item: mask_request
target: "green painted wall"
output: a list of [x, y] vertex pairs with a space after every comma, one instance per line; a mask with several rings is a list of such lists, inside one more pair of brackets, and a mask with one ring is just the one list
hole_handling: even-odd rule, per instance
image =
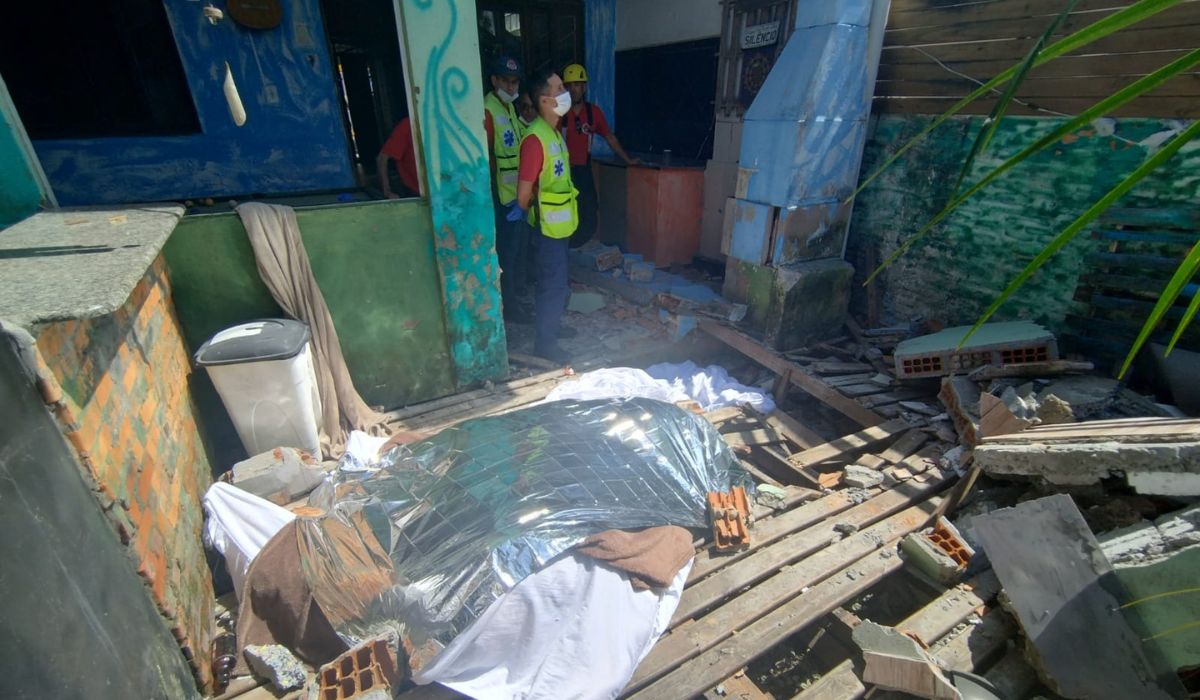
[[415, 128], [420, 140], [438, 258], [445, 292], [447, 328], [460, 386], [503, 377], [508, 373], [506, 341], [501, 312], [489, 167], [483, 127], [483, 90], [479, 68], [479, 49], [474, 3], [467, 0], [401, 0], [404, 48], [412, 98]]
[[[389, 408], [452, 393], [456, 389], [453, 363], [448, 346], [441, 291], [427, 205], [421, 201], [385, 201], [297, 209], [297, 217], [314, 274], [329, 306], [355, 386], [368, 403]], [[187, 341], [193, 351], [218, 330], [243, 321], [282, 314], [258, 276], [251, 247], [239, 218], [233, 213], [184, 217], [165, 247], [177, 312]]]
[[[906, 321], [919, 316], [953, 325], [972, 322], [1033, 257], [1056, 234], [1143, 160], [1150, 151], [1144, 141], [1179, 124], [1155, 119], [1112, 120], [1116, 130], [1106, 137], [1094, 128], [1083, 129], [1009, 173], [949, 217], [924, 244], [909, 253], [881, 277], [885, 316], [890, 320]], [[868, 270], [868, 252], [874, 247], [877, 261], [885, 258], [943, 207], [982, 118], [951, 119], [905, 156], [858, 198], [853, 214], [847, 259], [857, 267], [856, 280], [861, 284]], [[1086, 254], [1095, 243], [1085, 235], [1069, 246], [1028, 282], [1017, 297], [999, 311], [997, 321], [1030, 317], [1061, 331]], [[1192, 142], [1164, 168], [1119, 204], [1126, 206], [1200, 202], [1200, 143]], [[986, 156], [978, 160], [969, 181], [974, 182], [986, 171], [1062, 122], [1059, 118], [1011, 117], [1002, 124]], [[933, 117], [890, 115], [878, 117], [867, 146], [862, 173], [866, 174], [930, 121]], [[865, 309], [865, 293], [858, 287], [853, 308], [860, 313]]]
[[36, 212], [40, 207], [44, 196], [37, 172], [37, 165], [30, 145], [3, 80], [0, 78], [0, 229], [12, 224]]

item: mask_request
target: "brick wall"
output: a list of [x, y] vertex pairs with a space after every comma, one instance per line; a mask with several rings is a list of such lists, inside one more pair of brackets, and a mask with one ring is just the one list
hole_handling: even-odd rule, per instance
[[203, 513], [200, 499], [211, 481], [211, 471], [200, 437], [188, 385], [191, 365], [174, 311], [166, 268], [160, 255], [123, 306], [111, 315], [80, 321], [63, 321], [42, 326], [34, 333], [41, 360], [60, 385], [62, 398], [57, 411], [101, 506], [126, 545], [157, 606], [191, 662], [203, 687], [209, 685], [213, 589], [201, 539]]
[[[942, 223], [926, 243], [908, 253], [876, 282], [885, 321], [905, 321], [921, 316], [951, 325], [973, 323], [987, 306], [1051, 238], [1143, 160], [1150, 151], [1143, 142], [1175, 124], [1153, 119], [1120, 119], [1110, 136], [1094, 128], [1082, 129], [995, 182]], [[869, 297], [860, 286], [874, 261], [882, 260], [944, 206], [982, 117], [951, 119], [899, 161], [859, 197], [854, 209], [847, 258], [857, 269], [853, 312], [865, 316]], [[1094, 243], [1085, 235], [1077, 239], [1028, 282], [999, 313], [997, 319], [1031, 318], [1061, 330], [1085, 255]], [[1193, 142], [1121, 203], [1127, 207], [1200, 202], [1200, 143]], [[1004, 121], [985, 157], [979, 159], [968, 182], [976, 182], [988, 166], [995, 166], [1062, 122], [1059, 118], [1013, 117]], [[884, 114], [877, 119], [866, 149], [862, 172], [864, 176], [934, 117]]]

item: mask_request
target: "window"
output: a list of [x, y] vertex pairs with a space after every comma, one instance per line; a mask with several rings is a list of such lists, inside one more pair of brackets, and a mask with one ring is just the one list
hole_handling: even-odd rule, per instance
[[184, 134], [200, 132], [199, 121], [162, 0], [43, 0], [5, 4], [5, 17], [0, 26], [0, 68], [27, 132], [34, 139], [49, 139]]

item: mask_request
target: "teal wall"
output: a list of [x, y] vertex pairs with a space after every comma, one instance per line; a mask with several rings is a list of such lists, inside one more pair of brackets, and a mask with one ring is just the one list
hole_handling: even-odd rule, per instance
[[[974, 322], [990, 303], [1051, 238], [1146, 158], [1154, 136], [1179, 124], [1150, 118], [1112, 120], [1116, 130], [1106, 136], [1094, 128], [1082, 129], [1004, 176], [951, 215], [925, 243], [907, 254], [882, 277], [885, 317], [904, 322], [918, 316], [952, 325]], [[881, 261], [942, 208], [983, 118], [953, 118], [893, 165], [890, 170], [860, 195], [854, 207], [847, 259], [855, 265], [860, 284], [868, 270], [869, 251]], [[1030, 317], [1061, 331], [1086, 254], [1096, 243], [1084, 234], [1032, 278], [998, 314], [997, 321]], [[1121, 202], [1122, 206], [1184, 204], [1195, 207], [1200, 199], [1200, 142], [1193, 142]], [[1061, 123], [1059, 118], [1010, 117], [1000, 127], [987, 154], [976, 162], [970, 182]], [[885, 115], [878, 118], [868, 142], [861, 175], [874, 172], [875, 166], [933, 119], [928, 116]], [[856, 289], [855, 308], [861, 314], [866, 294]]]
[[413, 98], [415, 130], [419, 134], [431, 208], [435, 245], [443, 282], [446, 321], [459, 386], [507, 376], [507, 352], [498, 285], [499, 269], [495, 252], [495, 229], [488, 159], [483, 130], [483, 90], [479, 68], [479, 47], [474, 2], [459, 0], [401, 0], [405, 57]]
[[36, 212], [39, 208], [44, 196], [35, 173], [36, 164], [32, 161], [33, 153], [24, 147], [28, 142], [6, 87], [0, 78], [0, 229], [12, 224]]
[[[451, 393], [456, 390], [454, 368], [447, 343], [443, 307], [427, 204], [413, 201], [385, 201], [359, 204], [325, 206], [296, 209], [311, 267], [328, 305], [355, 385], [367, 403], [390, 408]], [[184, 217], [164, 248], [170, 271], [175, 306], [187, 341], [192, 351], [224, 326], [282, 313], [259, 278], [245, 230], [235, 213]]]

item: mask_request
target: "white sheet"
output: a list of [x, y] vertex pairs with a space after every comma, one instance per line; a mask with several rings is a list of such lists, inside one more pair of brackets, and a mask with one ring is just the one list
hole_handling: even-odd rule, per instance
[[206, 514], [205, 535], [206, 542], [224, 556], [238, 599], [242, 597], [245, 575], [252, 560], [271, 538], [296, 517], [291, 512], [273, 503], [227, 483], [217, 481], [211, 485], [202, 500]]
[[525, 579], [487, 609], [478, 621], [451, 643], [436, 659], [413, 678], [419, 684], [439, 683], [478, 700], [516, 700], [609, 699], [617, 697], [666, 628], [677, 607], [692, 561], [682, 568], [666, 591], [634, 591], [625, 574], [601, 565], [588, 557], [567, 554]]
[[695, 400], [706, 411], [748, 403], [760, 412], [769, 413], [776, 408], [771, 396], [760, 390], [740, 384], [729, 376], [725, 369], [717, 365], [702, 368], [690, 361], [679, 364], [661, 363], [644, 370], [629, 368], [610, 368], [597, 370], [580, 375], [577, 380], [563, 383], [550, 392], [545, 401], [640, 397], [672, 402]]

